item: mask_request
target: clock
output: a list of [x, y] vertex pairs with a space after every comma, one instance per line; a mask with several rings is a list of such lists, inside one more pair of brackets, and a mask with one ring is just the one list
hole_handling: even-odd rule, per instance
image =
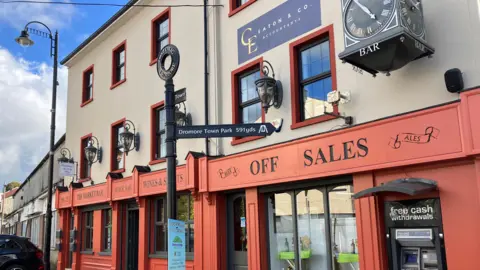
[[420, 0], [400, 0], [400, 11], [402, 20], [402, 24], [414, 35], [417, 37], [424, 39], [425, 31], [422, 6]]
[[394, 15], [395, 7], [395, 0], [351, 0], [346, 7], [344, 14], [344, 26], [346, 31], [353, 39], [360, 40], [369, 38], [381, 32], [388, 24]]

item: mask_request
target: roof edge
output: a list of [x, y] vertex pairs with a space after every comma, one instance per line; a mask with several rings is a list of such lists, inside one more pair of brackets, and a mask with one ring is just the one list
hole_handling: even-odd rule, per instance
[[77, 54], [89, 44], [97, 37], [103, 32], [111, 25], [120, 17], [126, 12], [135, 4], [140, 0], [131, 0], [128, 2], [118, 11], [101, 26], [92, 34], [84, 41], [79, 45], [69, 54], [63, 59], [60, 62], [61, 65], [63, 65], [69, 61]]

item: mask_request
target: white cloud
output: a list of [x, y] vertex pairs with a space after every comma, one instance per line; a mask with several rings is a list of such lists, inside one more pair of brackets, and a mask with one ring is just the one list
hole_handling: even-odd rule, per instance
[[[24, 179], [47, 153], [49, 145], [50, 119], [50, 114], [52, 91], [52, 81], [53, 71], [52, 67], [44, 63], [29, 62], [21, 58], [17, 58], [4, 48], [0, 47], [0, 165], [0, 182], [15, 180], [23, 181]], [[66, 122], [67, 68], [61, 66], [58, 71], [58, 77], [59, 85], [57, 91], [56, 141], [65, 132]]]
[[[4, 22], [18, 29], [23, 29], [26, 23], [33, 20], [39, 21], [44, 23], [54, 31], [54, 29], [61, 29], [69, 26], [76, 13], [76, 9], [73, 5], [51, 4], [14, 3], [4, 4], [0, 4], [0, 22]], [[41, 0], [50, 2], [53, 0]], [[64, 2], [71, 2], [68, 0], [64, 0]], [[37, 26], [41, 31], [41, 27]]]

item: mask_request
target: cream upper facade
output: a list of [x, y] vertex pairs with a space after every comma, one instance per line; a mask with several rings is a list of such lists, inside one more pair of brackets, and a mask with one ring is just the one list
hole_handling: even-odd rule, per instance
[[[208, 3], [224, 7], [208, 7], [208, 82], [209, 124], [229, 124], [242, 121], [240, 106], [242, 82], [251, 87], [255, 76], [242, 80], [246, 76], [256, 72], [255, 67], [265, 60], [271, 63], [275, 72], [275, 78], [281, 82], [283, 87], [283, 103], [279, 109], [271, 108], [260, 118], [267, 122], [283, 118], [283, 129], [269, 137], [254, 140], [210, 139], [210, 155], [228, 155], [341, 128], [345, 121], [341, 119], [318, 121], [314, 118], [305, 120], [300, 111], [306, 106], [307, 113], [323, 112], [323, 105], [319, 110], [317, 101], [308, 98], [302, 103], [298, 95], [292, 95], [292, 91], [298, 90], [300, 82], [292, 81], [299, 68], [291, 56], [300, 52], [303, 47], [327, 42], [332, 90], [351, 93], [351, 102], [337, 106], [342, 115], [353, 117], [355, 125], [456, 100], [460, 96], [445, 90], [444, 72], [454, 67], [462, 70], [466, 88], [480, 85], [479, 66], [480, 53], [476, 48], [480, 37], [476, 34], [480, 28], [479, 2], [475, 0], [452, 1], [448, 0], [422, 0], [428, 44], [436, 49], [433, 58], [423, 58], [412, 62], [387, 76], [380, 74], [375, 78], [365, 72], [361, 74], [353, 70], [352, 65], [343, 63], [337, 56], [345, 49], [342, 16], [342, 0], [320, 1], [320, 11], [321, 25], [298, 35], [248, 60], [238, 62], [238, 52], [241, 41], [237, 40], [237, 30], [286, 2], [282, 0], [251, 0], [235, 9], [235, 1], [213, 0]], [[204, 80], [203, 7], [158, 7], [152, 8], [138, 7], [129, 9], [79, 50], [67, 57], [63, 62], [69, 69], [67, 127], [65, 146], [72, 151], [73, 159], [81, 161], [81, 137], [91, 134], [97, 138], [103, 150], [102, 163], [94, 163], [91, 168], [91, 179], [96, 183], [104, 182], [108, 171], [122, 171], [124, 177], [129, 176], [135, 165], [150, 165], [153, 171], [165, 168], [165, 163], [152, 162], [153, 155], [152, 106], [164, 100], [164, 82], [158, 77], [152, 55], [152, 20], [169, 18], [168, 40], [179, 48], [181, 56], [180, 68], [174, 80], [176, 90], [186, 88], [187, 97], [186, 104], [187, 112], [192, 115], [194, 125], [204, 125]], [[132, 121], [140, 135], [140, 151], [131, 151], [125, 158], [124, 171], [112, 168], [112, 125], [124, 119]], [[205, 152], [205, 142], [202, 138], [177, 141], [178, 164], [185, 164], [184, 158], [189, 151]], [[119, 83], [114, 83], [112, 66], [116, 61], [115, 52], [119, 48], [125, 48], [125, 80], [119, 76]], [[91, 101], [84, 96], [85, 72], [93, 69], [93, 92]], [[193, 4], [189, 0], [153, 1], [138, 1], [137, 4], [165, 5]], [[246, 117], [252, 122], [263, 114], [255, 108]], [[298, 9], [292, 9], [291, 13], [301, 11], [305, 0], [288, 0], [298, 3]], [[244, 110], [256, 99], [247, 94]]]

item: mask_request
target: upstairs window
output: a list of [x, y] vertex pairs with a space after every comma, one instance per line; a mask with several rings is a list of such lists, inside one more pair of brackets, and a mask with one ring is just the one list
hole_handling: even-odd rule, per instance
[[152, 20], [151, 25], [151, 37], [152, 41], [151, 56], [151, 65], [155, 64], [158, 56], [161, 50], [165, 46], [170, 43], [170, 8], [168, 8]]
[[93, 100], [93, 82], [94, 70], [93, 65], [92, 65], [83, 72], [83, 76], [82, 95], [82, 101], [81, 106], [83, 107], [84, 106]]
[[291, 68], [292, 80], [291, 84], [292, 98], [292, 127], [293, 129], [329, 120], [334, 118], [334, 116], [326, 115], [324, 111], [338, 113], [338, 107], [330, 105], [326, 102], [328, 93], [332, 91], [336, 90], [336, 83], [334, 50], [333, 37], [333, 26], [330, 25], [301, 39], [290, 44]]
[[123, 147], [120, 142], [120, 133], [124, 132], [124, 128], [125, 118], [112, 124], [111, 131], [111, 145], [111, 171], [121, 172], [125, 171], [125, 156]]
[[117, 86], [126, 81], [126, 42], [124, 41], [123, 43], [116, 47], [113, 51], [112, 59], [113, 61], [112, 82], [112, 84], [111, 89], [112, 89]]
[[152, 126], [151, 127], [152, 131], [151, 135], [152, 139], [151, 145], [152, 143], [151, 160], [150, 165], [158, 163], [163, 162], [166, 155], [166, 129], [165, 125], [166, 121], [166, 116], [164, 108], [164, 101], [156, 104], [151, 107]]
[[83, 241], [82, 250], [85, 251], [91, 251], [93, 248], [93, 211], [87, 211], [89, 212], [84, 212], [82, 213], [83, 227]]
[[81, 138], [81, 143], [80, 156], [81, 154], [80, 161], [80, 179], [90, 179], [91, 175], [91, 169], [88, 163], [88, 160], [85, 153], [85, 149], [88, 145], [88, 141], [89, 142], [92, 135], [90, 134]]
[[245, 8], [257, 1], [258, 0], [229, 0], [230, 2], [230, 8], [229, 17], [234, 15]]

